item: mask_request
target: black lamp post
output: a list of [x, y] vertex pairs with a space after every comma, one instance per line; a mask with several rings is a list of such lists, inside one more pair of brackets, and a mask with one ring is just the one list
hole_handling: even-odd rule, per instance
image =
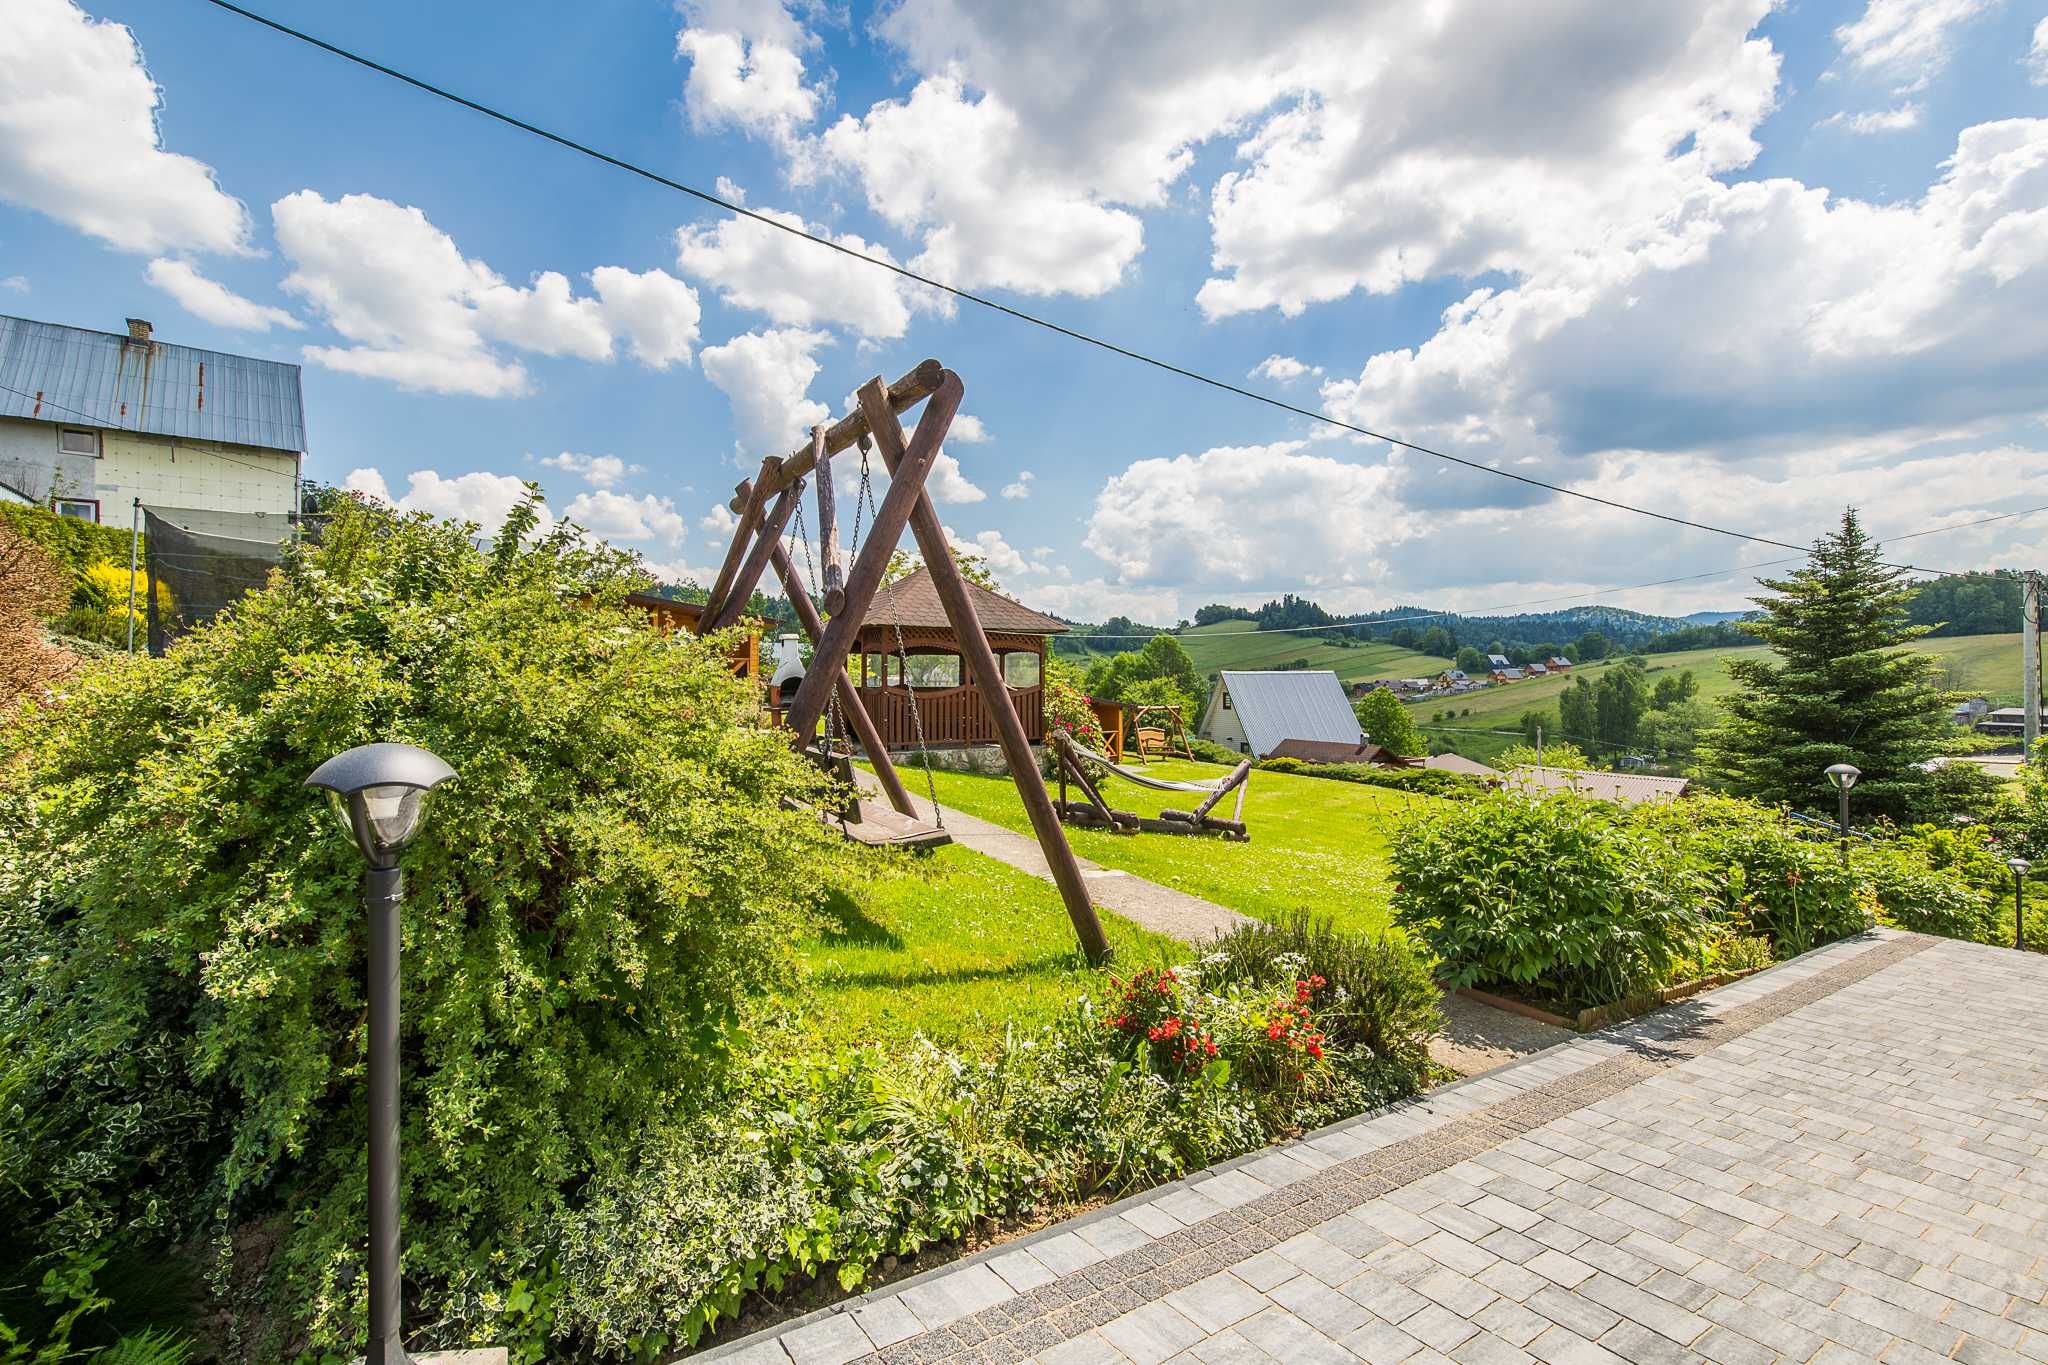
[[2014, 878], [2015, 932], [2015, 948], [2024, 952], [2025, 946], [2023, 924], [2024, 897], [2023, 892], [2023, 882], [2031, 867], [2031, 863], [2025, 858], [2016, 856], [2008, 860], [2007, 865], [2012, 870]]
[[1861, 771], [1849, 763], [1841, 762], [1829, 766], [1824, 773], [1837, 790], [1839, 798], [1838, 819], [1839, 837], [1846, 842], [1850, 835], [1849, 812], [1849, 792], [1861, 776]]
[[365, 1365], [412, 1365], [402, 1346], [401, 1321], [399, 1198], [399, 1103], [400, 907], [404, 887], [398, 858], [423, 826], [431, 790], [455, 775], [447, 763], [424, 749], [397, 743], [375, 743], [354, 748], [324, 762], [306, 780], [306, 785], [325, 790], [339, 819], [365, 859], [364, 895], [370, 919], [368, 1050], [369, 1146], [369, 1345]]

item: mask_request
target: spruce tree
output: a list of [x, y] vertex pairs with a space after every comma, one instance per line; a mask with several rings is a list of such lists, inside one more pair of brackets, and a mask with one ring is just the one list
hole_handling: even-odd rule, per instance
[[1832, 813], [1835, 797], [1823, 771], [1832, 763], [1848, 761], [1864, 773], [1851, 795], [1859, 816], [1905, 815], [1924, 776], [1915, 766], [1935, 754], [1950, 700], [1934, 683], [1939, 661], [1903, 647], [1929, 630], [1907, 623], [1912, 587], [1901, 570], [1885, 567], [1852, 508], [1846, 510], [1839, 530], [1816, 541], [1807, 564], [1783, 579], [1759, 579], [1770, 595], [1752, 599], [1764, 614], [1742, 628], [1772, 647], [1774, 658], [1730, 660], [1727, 670], [1742, 690], [1722, 701], [1729, 720], [1701, 747], [1702, 771], [1737, 794]]

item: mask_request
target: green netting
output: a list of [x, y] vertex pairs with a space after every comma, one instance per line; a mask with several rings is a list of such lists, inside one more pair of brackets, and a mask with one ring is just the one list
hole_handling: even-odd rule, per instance
[[[149, 651], [157, 656], [178, 636], [209, 621], [249, 592], [265, 586], [271, 568], [280, 562], [292, 532], [288, 516], [144, 506]], [[168, 604], [160, 600], [159, 585], [168, 589]]]

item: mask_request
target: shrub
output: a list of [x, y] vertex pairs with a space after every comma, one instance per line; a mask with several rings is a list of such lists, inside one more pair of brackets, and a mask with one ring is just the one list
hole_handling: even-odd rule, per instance
[[1243, 760], [1246, 756], [1217, 743], [1197, 738], [1189, 737], [1189, 750], [1199, 760], [1234, 767]]
[[582, 1189], [723, 1068], [730, 1023], [746, 993], [788, 979], [794, 935], [832, 838], [806, 809], [820, 783], [777, 733], [750, 724], [756, 700], [728, 672], [724, 640], [659, 639], [617, 601], [636, 581], [614, 555], [583, 550], [566, 532], [523, 545], [536, 519], [529, 502], [485, 554], [472, 528], [348, 506], [261, 591], [157, 660], [117, 660], [83, 670], [49, 707], [28, 706], [6, 739], [18, 755], [0, 781], [0, 1050], [40, 1059], [0, 1118], [0, 1151], [23, 1147], [27, 1186], [0, 1189], [0, 1223], [58, 1251], [102, 1238], [276, 1242], [271, 1264], [233, 1269], [275, 1315], [269, 1339], [243, 1342], [246, 1353], [275, 1360], [286, 1339], [324, 1351], [358, 1348], [362, 1320], [364, 921], [356, 899], [360, 860], [300, 781], [318, 761], [357, 742], [399, 738], [432, 747], [458, 769], [409, 868], [405, 957], [407, 1276], [418, 1320], [459, 1341], [491, 1316], [490, 1297], [543, 1274], [556, 1231]]
[[[55, 625], [61, 633], [112, 646], [126, 645], [130, 622], [131, 573], [128, 563], [103, 560], [86, 568], [73, 589], [69, 608]], [[132, 618], [137, 640], [146, 640], [150, 588], [147, 576], [139, 568], [134, 576]], [[176, 607], [169, 585], [159, 582], [155, 588], [159, 619], [169, 619]]]
[[19, 535], [8, 521], [0, 520], [0, 716], [5, 716], [20, 701], [39, 694], [74, 666], [73, 656], [45, 641], [38, 621], [63, 603], [65, 590], [63, 572], [47, 551]]
[[1320, 764], [1289, 757], [1264, 759], [1257, 764], [1258, 769], [1454, 799], [1466, 799], [1484, 789], [1481, 784], [1461, 774], [1441, 770], [1420, 768], [1395, 768], [1372, 764]]
[[1732, 797], [1698, 796], [1675, 802], [1647, 803], [1634, 809], [1631, 820], [1669, 845], [1671, 857], [1684, 861], [1700, 874], [1719, 920], [1743, 925], [1770, 938], [1782, 956], [1789, 957], [1870, 927], [1871, 912], [1850, 863], [1833, 844], [1804, 838], [1779, 810]]
[[1698, 910], [1699, 888], [1686, 868], [1672, 866], [1661, 843], [1632, 826], [1615, 807], [1564, 793], [1540, 797], [1497, 791], [1454, 806], [1432, 803], [1410, 819], [1394, 843], [1394, 915], [1436, 953], [1441, 977], [1449, 986], [1504, 985], [1578, 1006], [1607, 1004], [1668, 983], [1677, 964], [1698, 950], [1707, 927]]
[[131, 528], [100, 524], [58, 514], [46, 508], [0, 503], [0, 525], [49, 554], [66, 576], [67, 586], [81, 578], [92, 564], [107, 560], [117, 560], [125, 567], [131, 551]]
[[1064, 730], [1081, 745], [1099, 752], [1104, 749], [1104, 735], [1080, 684], [1077, 672], [1070, 664], [1048, 656], [1044, 666], [1043, 689], [1045, 719], [1048, 729]]

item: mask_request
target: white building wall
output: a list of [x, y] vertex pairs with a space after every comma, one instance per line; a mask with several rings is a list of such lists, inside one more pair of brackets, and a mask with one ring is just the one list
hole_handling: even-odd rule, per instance
[[103, 432], [97, 484], [104, 519], [121, 520], [117, 512], [139, 496], [144, 505], [285, 516], [295, 510], [297, 459], [293, 454], [248, 447], [197, 445], [165, 437], [113, 431]]
[[1227, 687], [1219, 681], [1204, 716], [1199, 737], [1240, 753], [1249, 751], [1248, 740], [1237, 712], [1230, 703]]
[[102, 523], [127, 524], [133, 498], [157, 506], [284, 516], [294, 511], [298, 461], [296, 455], [261, 448], [203, 445], [151, 434], [99, 429], [100, 453], [97, 458], [61, 454], [57, 435], [64, 424], [0, 417], [0, 479], [47, 505], [52, 497], [99, 500]]

